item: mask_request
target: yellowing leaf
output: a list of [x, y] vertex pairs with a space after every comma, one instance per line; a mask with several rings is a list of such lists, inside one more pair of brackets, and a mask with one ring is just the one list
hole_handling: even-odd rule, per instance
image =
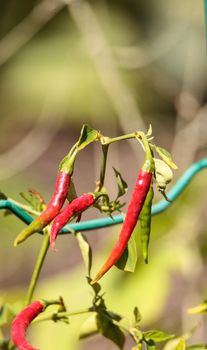
[[181, 338], [180, 339], [178, 343], [175, 348], [175, 350], [185, 350], [186, 348], [186, 342], [184, 338], [183, 337]]
[[92, 251], [90, 246], [88, 242], [86, 237], [80, 232], [76, 233], [75, 234], [75, 235], [77, 239], [85, 265], [87, 269], [88, 276], [90, 276], [90, 274], [92, 263]]
[[170, 153], [166, 150], [164, 148], [158, 147], [157, 146], [155, 147], [156, 151], [165, 163], [169, 166], [174, 169], [177, 169], [178, 168], [176, 164], [172, 161], [172, 157]]
[[191, 308], [190, 308], [187, 310], [189, 314], [196, 314], [203, 313], [207, 312], [207, 301], [204, 301], [204, 302], [195, 307]]

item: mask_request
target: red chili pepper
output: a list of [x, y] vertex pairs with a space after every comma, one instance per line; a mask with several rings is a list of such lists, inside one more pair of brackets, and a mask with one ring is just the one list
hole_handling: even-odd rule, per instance
[[73, 146], [70, 151], [62, 160], [59, 165], [59, 172], [56, 183], [55, 191], [52, 198], [47, 207], [45, 211], [17, 236], [14, 243], [15, 246], [22, 242], [28, 237], [34, 233], [40, 231], [52, 221], [57, 215], [61, 209], [67, 196], [75, 161], [77, 156], [79, 152], [92, 142], [98, 140], [100, 134], [95, 130], [91, 128], [86, 124], [84, 124], [81, 130], [81, 133], [79, 139]]
[[69, 189], [71, 179], [71, 175], [64, 171], [60, 171], [57, 177], [54, 194], [53, 195], [46, 209], [27, 227], [18, 235], [14, 243], [15, 246], [22, 242], [23, 241], [28, 237], [34, 233], [39, 232], [53, 220], [57, 215], [61, 209], [64, 203], [68, 193], [68, 189]]
[[29, 305], [18, 314], [12, 322], [11, 334], [14, 345], [20, 350], [38, 350], [30, 345], [27, 341], [26, 338], [26, 331], [29, 325], [35, 317], [36, 318], [43, 310], [44, 312], [45, 305], [43, 301], [35, 301]]
[[147, 141], [144, 136], [143, 141], [146, 151], [146, 159], [142, 167], [138, 174], [137, 180], [135, 186], [125, 217], [119, 236], [118, 240], [113, 249], [110, 255], [102, 267], [97, 274], [95, 278], [91, 283], [93, 284], [97, 282], [119, 259], [122, 255], [137, 223], [139, 216], [145, 201], [145, 199], [149, 190], [154, 170], [154, 163], [150, 149]]
[[96, 194], [88, 193], [76, 198], [63, 209], [62, 212], [57, 215], [53, 223], [51, 228], [50, 239], [50, 243], [52, 250], [54, 250], [56, 237], [60, 231], [69, 220], [76, 214], [80, 214], [94, 204], [95, 200], [96, 200], [97, 196]]

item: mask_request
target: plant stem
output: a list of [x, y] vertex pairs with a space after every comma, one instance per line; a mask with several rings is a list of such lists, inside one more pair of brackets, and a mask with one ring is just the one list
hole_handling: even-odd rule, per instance
[[101, 137], [100, 142], [101, 140], [102, 145], [108, 145], [112, 143], [128, 139], [132, 139], [137, 137], [137, 132], [133, 133], [132, 133], [120, 136], [113, 138], [105, 137]]
[[143, 132], [139, 132], [136, 136], [136, 138], [140, 140], [140, 138], [142, 142], [145, 150], [147, 159], [151, 159], [152, 157], [152, 152], [148, 141], [146, 136]]
[[100, 177], [97, 191], [100, 192], [104, 184], [106, 168], [107, 159], [109, 144], [105, 145], [106, 144], [102, 144], [102, 158], [101, 162]]
[[[8, 347], [8, 350], [14, 350], [15, 349], [15, 345], [13, 343], [11, 339], [9, 340], [8, 341], [5, 346], [7, 345], [7, 347], [5, 347], [6, 350]], [[5, 348], [3, 347], [1, 348], [0, 346], [0, 349], [4, 349]], [[1, 343], [0, 345], [1, 347]]]
[[94, 312], [94, 309], [92, 308], [88, 308], [86, 309], [80, 310], [73, 312], [66, 312], [68, 311], [54, 313], [48, 316], [39, 317], [38, 319], [34, 321], [34, 323], [39, 322], [51, 320], [57, 319], [56, 320], [67, 317], [74, 316], [91, 312]]
[[145, 155], [146, 155], [144, 164], [143, 165], [142, 170], [147, 171], [149, 171], [153, 173], [154, 169], [154, 163], [153, 156], [152, 152], [151, 147], [146, 136], [143, 132], [138, 132], [136, 136], [136, 138], [142, 145], [145, 151]]
[[32, 298], [33, 296], [34, 290], [36, 286], [41, 270], [43, 264], [49, 247], [49, 233], [47, 229], [45, 229], [44, 232], [44, 237], [42, 245], [36, 262], [34, 269], [29, 286], [26, 298], [25, 304], [26, 306], [31, 303]]

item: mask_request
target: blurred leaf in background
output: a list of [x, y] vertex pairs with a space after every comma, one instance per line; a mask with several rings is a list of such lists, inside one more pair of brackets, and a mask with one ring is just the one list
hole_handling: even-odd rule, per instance
[[[192, 162], [206, 156], [207, 135], [206, 108], [207, 89], [205, 32], [204, 23], [204, 4], [202, 0], [195, 1], [191, 0], [168, 2], [164, 0], [116, 1], [93, 0], [69, 4], [53, 1], [10, 1], [2, 0], [0, 4], [0, 113], [1, 117], [0, 144], [0, 171], [1, 191], [18, 200], [18, 193], [32, 187], [38, 190], [48, 200], [52, 191], [59, 162], [77, 138], [82, 123], [88, 123], [110, 136], [117, 135], [139, 129], [148, 129], [148, 124], [152, 122], [153, 132], [160, 146], [168, 149], [179, 168], [176, 173], [177, 179]], [[138, 246], [138, 263], [134, 274], [119, 271], [115, 268], [103, 281], [108, 307], [130, 317], [135, 304], [140, 308], [143, 326], [153, 329], [163, 329], [179, 336], [189, 329], [198, 321], [202, 323], [199, 334], [195, 333], [192, 343], [205, 341], [206, 328], [201, 315], [187, 315], [186, 310], [206, 298], [206, 267], [207, 255], [206, 232], [206, 201], [204, 191], [206, 187], [206, 175], [203, 171], [191, 184], [172, 208], [152, 220], [151, 246], [149, 250], [150, 264], [146, 267], [141, 261], [141, 250]], [[80, 255], [75, 241], [69, 236], [59, 239], [59, 253], [54, 256], [49, 253], [41, 277], [36, 296], [52, 298], [63, 295], [69, 310], [88, 306], [91, 299], [89, 288], [84, 282], [85, 270], [80, 264]], [[24, 298], [42, 238], [38, 234], [16, 250], [12, 246], [13, 239], [23, 226], [14, 216], [5, 217], [0, 213], [1, 227], [0, 276], [1, 294], [4, 301], [13, 303]], [[29, 336], [35, 345], [45, 349], [69, 348], [73, 350], [105, 347], [116, 349], [112, 344], [98, 336], [81, 344], [78, 340], [79, 330], [86, 316], [70, 319], [70, 324], [46, 322], [32, 326]], [[110, 163], [120, 171], [129, 186], [126, 202], [130, 195], [142, 155], [136, 144], [131, 142], [110, 147]], [[92, 189], [100, 166], [100, 150], [95, 145], [80, 156], [75, 171], [77, 193], [81, 194]], [[95, 270], [107, 255], [119, 231], [117, 227], [101, 231], [87, 233], [87, 239], [92, 243]], [[112, 169], [108, 169], [106, 185], [109, 192], [114, 192], [114, 187]], [[93, 211], [84, 217], [91, 218], [95, 215]], [[156, 192], [155, 199], [161, 199]]]

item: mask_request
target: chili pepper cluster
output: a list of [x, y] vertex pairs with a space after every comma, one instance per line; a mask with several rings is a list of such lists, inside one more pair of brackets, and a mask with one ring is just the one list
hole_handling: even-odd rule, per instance
[[[140, 132], [136, 132], [129, 137], [126, 135], [112, 139], [104, 137], [97, 131], [84, 124], [79, 139], [67, 155], [60, 163], [54, 192], [49, 203], [42, 213], [27, 227], [18, 235], [14, 243], [15, 246], [27, 239], [28, 237], [36, 232], [40, 232], [47, 227], [50, 233], [50, 245], [52, 250], [55, 251], [55, 242], [58, 234], [65, 225], [73, 219], [80, 220], [83, 212], [93, 206], [97, 208], [101, 211], [112, 215], [113, 210], [119, 210], [122, 206], [117, 198], [126, 192], [126, 184], [117, 170], [115, 175], [118, 176], [119, 193], [115, 201], [110, 201], [104, 185], [104, 181], [106, 168], [106, 162], [108, 147], [113, 142], [130, 138], [134, 138], [140, 142], [145, 152], [145, 159], [141, 168], [138, 172], [136, 183], [129, 202], [118, 239], [106, 261], [90, 283], [93, 285], [113, 266], [117, 263], [122, 256], [126, 248], [130, 238], [139, 219], [140, 222], [140, 236], [142, 249], [142, 253], [145, 263], [148, 263], [148, 250], [150, 238], [151, 220], [151, 209], [153, 197], [153, 185], [157, 183], [158, 189], [166, 196], [164, 190], [172, 178], [172, 173], [170, 166], [176, 168], [168, 153], [162, 149], [150, 143], [152, 131], [150, 128], [147, 134]], [[79, 198], [74, 190], [73, 175], [75, 161], [79, 152], [94, 141], [100, 141], [102, 146], [103, 153], [102, 164], [98, 184], [94, 192], [82, 194]], [[36, 350], [27, 343], [25, 336], [26, 330], [29, 324], [40, 312], [44, 311], [46, 306], [44, 302], [40, 301], [36, 301], [25, 308], [14, 320], [12, 324], [12, 339], [17, 348], [23, 350]], [[158, 161], [154, 156], [155, 149], [162, 159]], [[67, 199], [69, 203], [63, 208], [63, 206]]]

